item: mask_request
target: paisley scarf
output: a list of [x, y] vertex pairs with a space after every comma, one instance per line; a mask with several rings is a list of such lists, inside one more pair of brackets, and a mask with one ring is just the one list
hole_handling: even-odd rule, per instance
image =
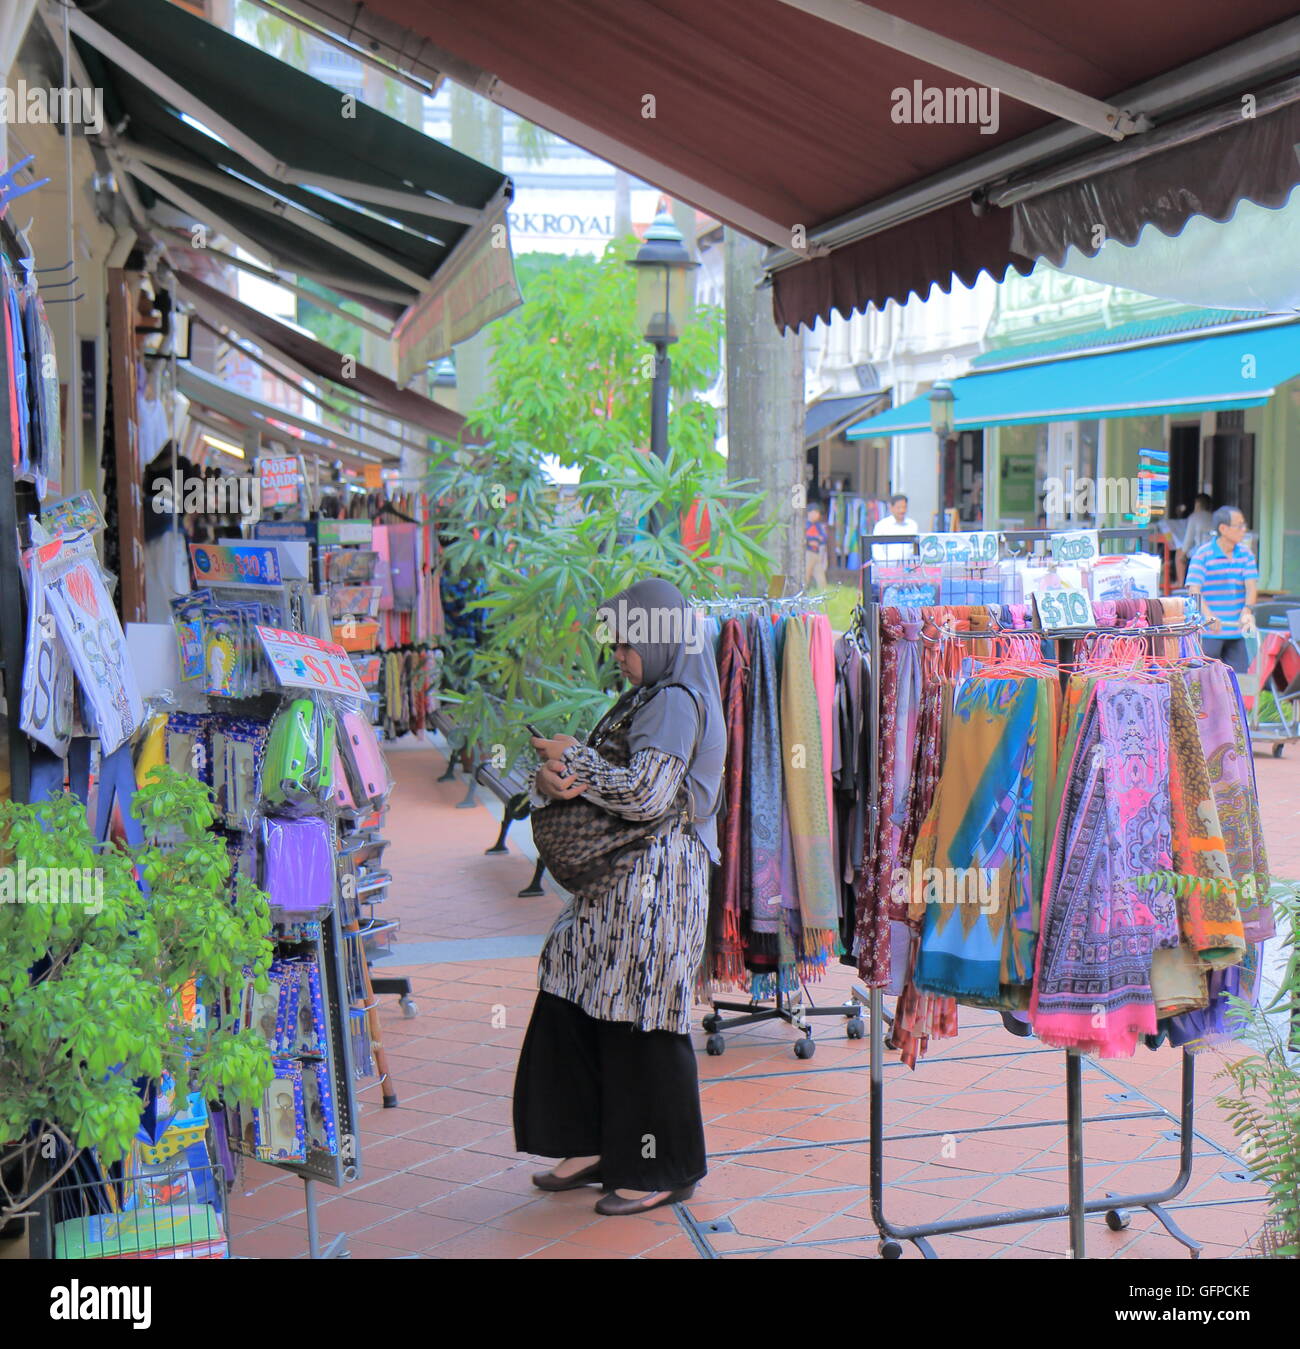
[[751, 615], [746, 622], [750, 662], [749, 703], [744, 754], [746, 769], [743, 800], [744, 844], [746, 849], [750, 905], [748, 943], [751, 953], [775, 965], [782, 919], [782, 837], [783, 795], [775, 646], [772, 622], [765, 616]]
[[749, 672], [749, 654], [744, 625], [731, 618], [722, 625], [719, 647], [719, 682], [727, 735], [727, 747], [724, 774], [724, 812], [718, 826], [722, 837], [721, 860], [712, 877], [709, 930], [710, 966], [714, 978], [722, 985], [735, 990], [745, 982], [741, 897], [743, 801], [745, 771], [745, 695]]

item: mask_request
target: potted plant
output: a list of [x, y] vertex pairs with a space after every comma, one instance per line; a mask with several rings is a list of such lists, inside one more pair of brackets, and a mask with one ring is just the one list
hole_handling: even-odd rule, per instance
[[[256, 1031], [233, 1032], [227, 1017], [221, 1025], [190, 1024], [177, 1015], [177, 992], [193, 978], [205, 1004], [225, 1006], [250, 971], [263, 989], [272, 954], [267, 898], [243, 875], [231, 886], [231, 862], [224, 841], [209, 830], [215, 814], [204, 784], [161, 767], [134, 796], [133, 813], [144, 829], [144, 845], [134, 849], [95, 840], [81, 803], [66, 794], [36, 805], [0, 802], [0, 850], [9, 864], [0, 869], [0, 1229], [53, 1185], [85, 1149], [95, 1148], [104, 1164], [124, 1159], [142, 1121], [141, 1078], [155, 1083], [170, 1073], [183, 1100], [184, 1084], [207, 1100], [256, 1100], [272, 1078], [269, 1049]], [[37, 1168], [58, 1154], [60, 1164]]]
[[1254, 1006], [1243, 1000], [1233, 998], [1234, 1013], [1240, 1018], [1251, 1052], [1224, 1067], [1220, 1075], [1230, 1081], [1234, 1091], [1218, 1099], [1242, 1145], [1242, 1155], [1269, 1190], [1270, 1214], [1259, 1244], [1261, 1253], [1274, 1258], [1300, 1258], [1300, 895], [1294, 885], [1273, 885], [1271, 898], [1278, 923], [1280, 948], [1290, 956], [1275, 996]]

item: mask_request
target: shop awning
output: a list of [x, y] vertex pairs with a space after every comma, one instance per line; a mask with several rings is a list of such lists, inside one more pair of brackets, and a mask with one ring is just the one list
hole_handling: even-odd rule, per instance
[[361, 463], [397, 464], [401, 456], [356, 439], [328, 425], [305, 418], [247, 395], [211, 374], [197, 369], [185, 361], [177, 364], [177, 389], [186, 399], [239, 425], [281, 440], [296, 452], [311, 453], [313, 449], [329, 457], [342, 457]]
[[[961, 430], [1059, 421], [1175, 414], [1259, 406], [1275, 393], [1278, 385], [1300, 374], [1300, 325], [1287, 323], [1067, 359], [1049, 360], [965, 376], [952, 381], [954, 429]], [[899, 407], [851, 426], [845, 435], [851, 440], [931, 431], [929, 398], [920, 396]]]
[[[1101, 227], [1114, 237], [1150, 221], [1170, 233], [1195, 214], [1222, 220], [1240, 198], [1277, 206], [1299, 177], [1294, 90], [1269, 86], [1292, 79], [1300, 27], [1293, 0], [1056, 0], [1010, 0], [991, 6], [979, 0], [629, 0], [554, 0], [541, 6], [498, 0], [279, 0], [279, 4], [426, 73], [434, 68], [770, 245], [776, 320], [791, 327], [940, 288], [1030, 266], [1039, 253], [1016, 254], [1012, 226], [1047, 254], [1063, 252], [1064, 234]], [[972, 106], [960, 91], [1000, 90], [997, 108]], [[1047, 202], [1036, 224], [1027, 208], [1057, 191], [1067, 196]], [[1251, 95], [1254, 118], [1243, 118], [1242, 95]]]
[[177, 273], [178, 290], [213, 321], [227, 324], [243, 337], [280, 352], [315, 375], [368, 399], [393, 417], [441, 439], [454, 442], [464, 438], [465, 420], [462, 415], [412, 390], [400, 388], [394, 381], [358, 362], [351, 366], [351, 378], [343, 379], [343, 357], [329, 347], [230, 296], [189, 273]]
[[[221, 232], [273, 267], [306, 276], [393, 319], [436, 299], [445, 287], [490, 262], [495, 288], [471, 312], [478, 327], [519, 303], [508, 249], [500, 247], [511, 186], [506, 176], [297, 70], [166, 0], [85, 0], [69, 17], [79, 56], [92, 83], [104, 91], [106, 142], [115, 165], [147, 211], [159, 197], [214, 232]], [[457, 302], [457, 315], [472, 309]]]
[[834, 434], [854, 421], [866, 415], [869, 409], [887, 400], [889, 394], [879, 391], [873, 393], [845, 395], [826, 395], [805, 408], [804, 441], [806, 446], [814, 445], [825, 435]]

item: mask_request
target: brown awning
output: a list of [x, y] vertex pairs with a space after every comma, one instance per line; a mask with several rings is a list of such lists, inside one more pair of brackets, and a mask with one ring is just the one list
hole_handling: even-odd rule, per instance
[[[316, 17], [332, 13], [359, 35], [399, 54], [403, 29], [421, 40], [405, 47], [458, 80], [779, 250], [769, 255], [777, 321], [790, 327], [940, 287], [1032, 263], [1013, 252], [1011, 204], [974, 213], [971, 202], [1008, 181], [1115, 145], [1099, 130], [1054, 103], [1013, 98], [1003, 82], [996, 123], [893, 121], [898, 92], [998, 84], [955, 73], [944, 39], [1054, 83], [1082, 103], [1105, 104], [1146, 117], [1120, 144], [1121, 150], [1179, 117], [1236, 100], [1292, 73], [1298, 33], [1294, 0], [1060, 0], [1049, 6], [1038, 0], [878, 0], [874, 10], [847, 0], [556, 0], [525, 6], [514, 0], [368, 0], [364, 10], [347, 0], [284, 0]], [[929, 31], [924, 60], [850, 29], [863, 16], [883, 13]], [[1241, 194], [1254, 196], [1253, 175], [1300, 177], [1300, 166], [1259, 133], [1262, 121], [1252, 125]]]
[[465, 417], [412, 390], [400, 388], [394, 381], [358, 362], [350, 379], [342, 378], [342, 356], [331, 348], [246, 305], [187, 272], [177, 272], [177, 284], [182, 293], [204, 311], [227, 323], [244, 337], [278, 351], [320, 377], [370, 399], [392, 416], [451, 443], [465, 438]]

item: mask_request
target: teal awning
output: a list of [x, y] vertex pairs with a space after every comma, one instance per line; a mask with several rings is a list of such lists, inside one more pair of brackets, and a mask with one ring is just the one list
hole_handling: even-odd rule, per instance
[[[1300, 325], [1290, 323], [1055, 360], [968, 375], [952, 381], [954, 428], [960, 430], [1062, 421], [1178, 414], [1259, 406], [1268, 400], [1282, 383], [1300, 374]], [[930, 400], [922, 395], [894, 409], [850, 426], [844, 435], [850, 440], [930, 431]]]

